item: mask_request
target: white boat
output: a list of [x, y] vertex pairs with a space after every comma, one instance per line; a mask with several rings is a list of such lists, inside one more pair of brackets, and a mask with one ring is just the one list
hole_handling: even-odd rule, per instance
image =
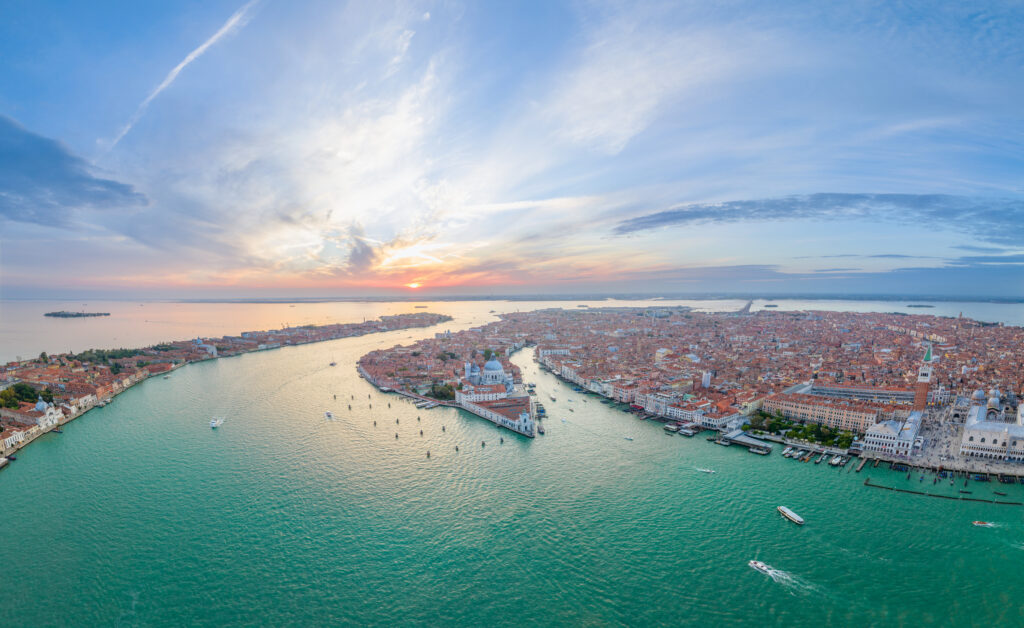
[[760, 561], [752, 560], [747, 563], [750, 567], [758, 571], [767, 575], [771, 575], [771, 568], [766, 564]]
[[326, 411], [325, 414], [325, 418], [328, 420], [333, 420], [333, 413], [330, 411]]
[[787, 446], [782, 455], [787, 458], [791, 452], [792, 454], [793, 448], [792, 446], [791, 446]]
[[972, 524], [973, 525], [977, 527], [984, 527], [989, 528], [994, 527], [994, 524], [990, 522], [982, 521], [973, 521]]
[[778, 506], [777, 510], [786, 518], [798, 525], [804, 525], [804, 519], [788, 508], [784, 506]]
[[628, 437], [627, 435], [624, 439], [629, 441], [633, 441], [633, 437]]
[[210, 428], [215, 429], [219, 427], [224, 423], [224, 418], [215, 417], [210, 420]]
[[704, 473], [712, 474], [716, 473], [716, 471], [711, 469], [703, 468], [696, 468], [697, 471]]

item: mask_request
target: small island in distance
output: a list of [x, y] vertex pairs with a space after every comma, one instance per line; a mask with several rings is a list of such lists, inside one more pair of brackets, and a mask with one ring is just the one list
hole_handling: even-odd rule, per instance
[[936, 306], [929, 304], [909, 304], [905, 307], [912, 308], [933, 308]]
[[99, 312], [95, 313], [60, 311], [55, 312], [48, 312], [43, 315], [47, 317], [70, 318], [93, 317], [111, 316], [109, 313]]

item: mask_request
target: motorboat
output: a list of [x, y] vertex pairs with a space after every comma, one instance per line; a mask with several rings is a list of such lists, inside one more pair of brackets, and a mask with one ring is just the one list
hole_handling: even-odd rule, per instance
[[634, 437], [629, 437], [627, 436], [623, 438], [626, 440], [631, 441], [635, 440], [632, 438]]
[[990, 522], [982, 521], [973, 521], [972, 524], [973, 525], [977, 527], [982, 527], [989, 528], [994, 527], [994, 524]]
[[760, 561], [756, 560], [752, 560], [747, 563], [750, 567], [758, 571], [767, 575], [771, 575], [771, 567], [764, 563]]
[[696, 470], [703, 473], [712, 474], [716, 473], [716, 471], [711, 469], [705, 468], [696, 468]]
[[790, 509], [784, 506], [778, 506], [777, 508], [778, 512], [788, 519], [794, 523], [798, 525], [802, 525], [805, 523], [803, 518], [798, 515]]
[[328, 420], [333, 420], [333, 413], [330, 411], [326, 411], [325, 414], [325, 418]]
[[210, 428], [215, 429], [219, 427], [224, 423], [224, 418], [214, 417], [210, 422]]

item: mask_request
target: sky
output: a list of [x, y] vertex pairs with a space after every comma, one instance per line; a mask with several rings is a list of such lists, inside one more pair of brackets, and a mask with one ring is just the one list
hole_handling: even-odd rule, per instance
[[118, 297], [177, 298], [589, 293], [896, 294], [959, 297], [1024, 297], [1024, 10], [1022, 2], [512, 2], [292, 1], [70, 2], [6, 0], [0, 12], [0, 298]]

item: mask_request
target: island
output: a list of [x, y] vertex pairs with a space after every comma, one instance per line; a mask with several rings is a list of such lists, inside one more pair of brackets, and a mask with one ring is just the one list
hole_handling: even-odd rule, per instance
[[905, 307], [912, 308], [933, 308], [936, 306], [929, 304], [909, 304]]
[[111, 313], [101, 312], [92, 313], [86, 312], [55, 311], [57, 312], [48, 312], [43, 315], [47, 317], [66, 318], [74, 318], [97, 317], [110, 316]]
[[[786, 457], [844, 466], [853, 456], [934, 471], [936, 485], [941, 472], [969, 473], [986, 478], [999, 473], [998, 481], [1024, 483], [1024, 405], [1017, 393], [1023, 389], [1020, 364], [1024, 364], [1024, 327], [992, 325], [969, 319], [916, 314], [762, 310], [727, 312], [697, 312], [682, 308], [594, 307], [583, 309], [550, 309], [500, 314], [497, 321], [454, 333], [441, 333], [410, 345], [378, 349], [359, 359], [360, 374], [381, 390], [419, 399], [420, 407], [455, 406], [528, 437], [542, 433], [545, 414], [572, 410], [564, 405], [545, 408], [510, 356], [528, 347], [540, 367], [564, 381], [582, 404], [582, 395], [645, 419], [663, 422], [666, 433], [687, 436], [709, 429], [716, 444], [743, 447], [756, 454], [769, 455], [775, 442]], [[993, 433], [1006, 435], [995, 443]]]

